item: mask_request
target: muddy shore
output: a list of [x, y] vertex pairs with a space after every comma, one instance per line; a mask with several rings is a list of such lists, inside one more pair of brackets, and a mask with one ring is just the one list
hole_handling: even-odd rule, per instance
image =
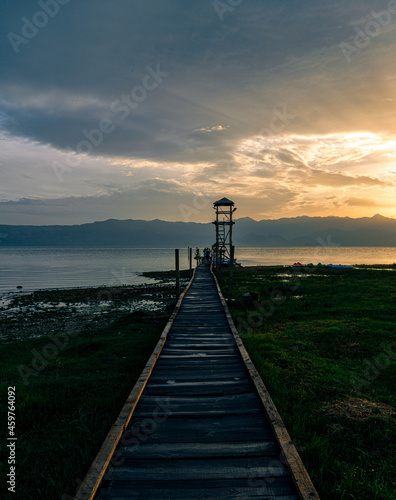
[[[0, 294], [0, 341], [5, 342], [36, 338], [65, 331], [72, 333], [83, 330], [101, 330], [107, 327], [124, 315], [136, 312], [157, 316], [170, 315], [175, 304], [175, 289], [174, 272], [152, 272], [142, 274], [153, 282], [141, 285], [126, 285], [120, 286], [41, 290], [32, 292], [23, 291]], [[181, 271], [181, 286], [185, 286], [189, 280], [189, 271]]]

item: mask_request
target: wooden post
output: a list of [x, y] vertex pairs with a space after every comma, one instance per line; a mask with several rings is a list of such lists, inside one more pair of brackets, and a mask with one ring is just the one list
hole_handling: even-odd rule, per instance
[[190, 246], [189, 251], [189, 262], [190, 278], [192, 275], [192, 249]]
[[232, 298], [233, 274], [234, 262], [234, 248], [235, 248], [232, 244], [230, 247], [230, 254], [229, 273], [228, 293], [228, 301], [230, 305]]
[[177, 301], [180, 295], [180, 276], [179, 257], [179, 249], [175, 249], [175, 259], [176, 279], [176, 299]]

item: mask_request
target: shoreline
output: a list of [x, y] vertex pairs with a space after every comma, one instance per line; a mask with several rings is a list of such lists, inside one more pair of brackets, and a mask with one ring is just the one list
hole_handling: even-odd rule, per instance
[[[170, 315], [176, 302], [175, 293], [174, 272], [150, 272], [148, 277], [154, 281], [144, 284], [134, 285], [79, 287], [8, 292], [0, 293], [0, 342], [10, 342], [38, 338], [64, 331], [72, 333], [88, 330], [94, 331], [109, 328], [116, 320], [133, 315], [156, 316]], [[181, 271], [181, 286], [185, 286], [189, 279], [189, 271]]]

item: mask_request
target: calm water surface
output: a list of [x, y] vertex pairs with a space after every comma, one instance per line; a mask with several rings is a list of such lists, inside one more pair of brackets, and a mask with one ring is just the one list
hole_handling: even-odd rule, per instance
[[236, 255], [243, 265], [291, 265], [296, 262], [304, 264], [313, 263], [350, 265], [373, 264], [391, 264], [396, 263], [396, 247], [346, 247], [324, 246], [316, 247], [284, 247], [280, 248], [256, 247], [236, 249]]
[[[41, 289], [99, 286], [111, 286], [130, 285], [146, 283], [152, 281], [139, 274], [144, 271], [154, 271], [169, 270], [174, 268], [174, 249], [100, 248], [64, 248], [10, 247], [0, 249], [0, 292], [15, 291], [17, 286], [22, 286], [25, 291]], [[186, 268], [188, 264], [187, 249], [181, 253], [180, 268]]]
[[[55, 288], [130, 285], [144, 283], [150, 281], [139, 274], [144, 271], [157, 271], [174, 269], [174, 249], [109, 248], [67, 248], [5, 247], [0, 249], [0, 292], [15, 291], [17, 286], [22, 286], [24, 291]], [[244, 265], [290, 265], [296, 262], [307, 263], [342, 264], [348, 265], [359, 264], [391, 264], [396, 262], [396, 248], [352, 247], [311, 247], [281, 248], [256, 247], [252, 248], [236, 248], [236, 258]], [[188, 267], [188, 249], [180, 249], [181, 269]]]

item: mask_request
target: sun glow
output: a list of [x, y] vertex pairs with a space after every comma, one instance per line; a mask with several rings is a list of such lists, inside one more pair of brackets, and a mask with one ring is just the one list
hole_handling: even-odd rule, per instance
[[296, 159], [309, 167], [330, 167], [349, 162], [352, 167], [354, 163], [359, 162], [370, 155], [374, 155], [389, 159], [396, 159], [396, 141], [387, 139], [378, 135], [370, 133], [348, 133], [346, 134], [335, 134], [319, 136], [312, 135], [308, 136], [296, 135], [282, 136], [260, 137], [243, 141], [238, 148], [238, 153], [245, 154], [249, 156], [253, 153], [259, 153], [264, 151], [283, 150], [293, 153]]

